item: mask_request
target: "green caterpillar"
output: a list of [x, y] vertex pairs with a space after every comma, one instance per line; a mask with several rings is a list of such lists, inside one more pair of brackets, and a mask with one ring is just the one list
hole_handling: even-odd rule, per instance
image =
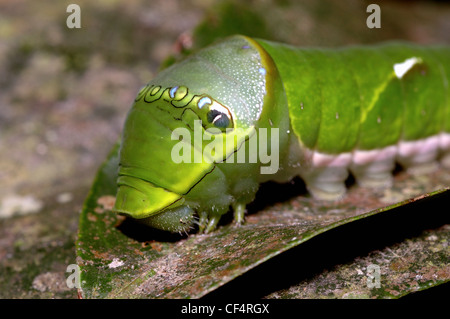
[[423, 173], [435, 168], [439, 161], [446, 167], [450, 167], [450, 50], [449, 46], [422, 47], [401, 42], [366, 47], [358, 46], [335, 50], [299, 48], [244, 36], [233, 36], [206, 48], [163, 71], [139, 92], [126, 120], [120, 152], [118, 187], [114, 211], [138, 219], [152, 227], [173, 232], [188, 232], [196, 222], [203, 233], [215, 230], [222, 215], [233, 209], [236, 222], [243, 223], [246, 204], [253, 201], [260, 184], [267, 181], [286, 182], [300, 175], [312, 196], [322, 199], [335, 200], [346, 194], [345, 182], [350, 170], [360, 185], [368, 187], [386, 187], [392, 183], [392, 171], [396, 161], [411, 171]]

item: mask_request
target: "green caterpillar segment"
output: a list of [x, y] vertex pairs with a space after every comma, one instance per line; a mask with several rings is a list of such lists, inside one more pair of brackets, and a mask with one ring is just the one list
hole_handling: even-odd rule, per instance
[[438, 134], [443, 128], [443, 122], [446, 106], [444, 80], [440, 68], [440, 63], [434, 59], [430, 52], [424, 50], [416, 47], [408, 46], [402, 48], [400, 53], [398, 49], [392, 48], [387, 48], [383, 51], [387, 55], [397, 68], [397, 72], [401, 72], [401, 67], [402, 63], [406, 67], [411, 63], [411, 67], [406, 73], [400, 73], [396, 76], [401, 76], [400, 81], [402, 85], [403, 93], [404, 115], [404, 124], [402, 132], [402, 140], [411, 141]]
[[[394, 144], [400, 139], [401, 135], [403, 122], [402, 119], [403, 107], [397, 107], [402, 105], [403, 102], [402, 95], [398, 93], [402, 90], [400, 81], [395, 75], [391, 62], [387, 60], [384, 54], [376, 50], [365, 48], [355, 48], [350, 51], [347, 50], [342, 52], [343, 57], [347, 62], [350, 74], [354, 79], [355, 84], [353, 92], [355, 93], [355, 100], [359, 100], [361, 110], [359, 122], [360, 123], [356, 148], [363, 150], [368, 150], [385, 147]], [[370, 77], [365, 73], [371, 70]], [[384, 132], [381, 137], [379, 132]]]
[[443, 118], [444, 123], [443, 132], [450, 132], [450, 106], [449, 108], [450, 102], [450, 64], [449, 49], [444, 47], [440, 50], [435, 50], [430, 53], [435, 60], [440, 64], [438, 65], [443, 81], [442, 81], [446, 93], [445, 98], [446, 103], [447, 107], [446, 106]]
[[151, 227], [174, 232], [187, 232], [197, 223], [200, 231], [209, 232], [216, 228], [222, 215], [233, 209], [237, 224], [243, 223], [246, 205], [253, 201], [260, 184], [269, 180], [285, 182], [296, 176], [302, 177], [312, 195], [321, 199], [335, 200], [346, 193], [344, 182], [350, 171], [361, 185], [373, 187], [388, 186], [392, 183], [392, 171], [396, 161], [408, 169], [424, 172], [434, 167], [439, 155], [443, 164], [450, 168], [450, 100], [449, 85], [450, 49], [446, 47], [423, 48], [409, 44], [389, 44], [367, 47], [351, 47], [337, 50], [319, 49], [302, 49], [282, 44], [240, 36], [234, 36], [204, 49], [163, 71], [139, 92], [126, 120], [121, 147], [118, 186], [115, 208], [117, 212], [140, 220]]
[[196, 220], [193, 209], [189, 207], [185, 206], [181, 206], [170, 210], [170, 213], [163, 212], [147, 218], [139, 219], [140, 222], [150, 227], [162, 230], [169, 231], [173, 233], [186, 233], [193, 229]]

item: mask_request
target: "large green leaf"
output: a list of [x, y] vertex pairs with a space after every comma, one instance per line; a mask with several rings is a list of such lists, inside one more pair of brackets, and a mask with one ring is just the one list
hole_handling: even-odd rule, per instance
[[[250, 208], [245, 225], [238, 227], [227, 221], [212, 234], [170, 235], [142, 226], [111, 212], [114, 199], [118, 159], [116, 146], [100, 170], [84, 206], [80, 220], [77, 248], [78, 262], [81, 269], [81, 295], [85, 298], [198, 298], [204, 296], [261, 264], [288, 250], [298, 249], [314, 238], [320, 238], [335, 230], [354, 224], [354, 229], [365, 232], [373, 231], [378, 232], [380, 238], [391, 236], [382, 225], [391, 221], [401, 229], [403, 223], [408, 230], [408, 213], [416, 202], [426, 202], [431, 198], [440, 204], [447, 203], [443, 210], [423, 211], [435, 206], [423, 205], [420, 225], [427, 226], [429, 221], [435, 221], [440, 225], [447, 216], [450, 174], [442, 170], [426, 176], [415, 177], [403, 172], [396, 174], [394, 188], [386, 190], [375, 191], [350, 185], [348, 196], [339, 202], [330, 203], [313, 200], [304, 190], [301, 182], [284, 185], [268, 184], [262, 188], [254, 205]], [[313, 264], [324, 248], [330, 246], [345, 235], [335, 235], [326, 244], [309, 246], [309, 255], [290, 256], [288, 263]], [[435, 274], [419, 290], [443, 283], [449, 280], [447, 265], [435, 264]], [[398, 297], [414, 291], [408, 287], [396, 294], [376, 293], [372, 294], [362, 293], [360, 287], [345, 289], [346, 296]], [[291, 293], [288, 288], [287, 292], [266, 291], [269, 297], [302, 297], [306, 295]], [[409, 262], [426, 264], [432, 259], [414, 255]], [[237, 279], [229, 286], [238, 293], [242, 287]], [[286, 263], [281, 263], [279, 269], [269, 271], [283, 274]], [[351, 238], [356, 246], [360, 246], [359, 237]], [[381, 227], [375, 218], [379, 215], [383, 216]], [[357, 267], [361, 267], [359, 260], [349, 262]], [[306, 297], [321, 297], [320, 290], [315, 294]], [[297, 284], [294, 277], [294, 282], [286, 283], [287, 287]], [[398, 208], [403, 206], [405, 212], [398, 214]], [[442, 251], [448, 255], [448, 246]], [[315, 281], [314, 277], [305, 279]], [[248, 285], [244, 278], [244, 287]]]

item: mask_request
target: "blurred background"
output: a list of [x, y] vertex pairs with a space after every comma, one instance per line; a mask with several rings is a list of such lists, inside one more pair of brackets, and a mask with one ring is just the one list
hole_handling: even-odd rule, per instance
[[[405, 40], [421, 44], [450, 43], [450, 4], [445, 1], [401, 1], [261, 0], [257, 1], [169, 0], [133, 1], [103, 0], [94, 2], [82, 0], [60, 1], [0, 0], [0, 298], [76, 298], [77, 292], [66, 285], [66, 267], [75, 263], [74, 243], [77, 235], [78, 217], [97, 170], [120, 135], [125, 116], [139, 88], [153, 77], [161, 66], [169, 64], [192, 51], [226, 35], [238, 33], [304, 46], [334, 47], [355, 44], [366, 44], [392, 40]], [[381, 7], [381, 28], [369, 29], [366, 24], [367, 7], [372, 2]], [[81, 10], [81, 28], [69, 29], [65, 22], [71, 13], [65, 11], [70, 3], [77, 3]]]

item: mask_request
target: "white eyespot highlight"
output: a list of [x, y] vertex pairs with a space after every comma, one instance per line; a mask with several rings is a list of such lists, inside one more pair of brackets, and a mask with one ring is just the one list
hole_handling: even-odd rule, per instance
[[198, 101], [198, 105], [197, 103], [199, 109], [203, 108], [205, 105], [209, 105], [213, 103], [212, 102], [210, 98], [208, 97], [203, 97]]
[[411, 69], [414, 65], [422, 63], [422, 59], [415, 57], [411, 57], [413, 58], [410, 58], [401, 63], [394, 64], [394, 71], [397, 78], [400, 79]]
[[222, 116], [224, 114], [220, 114], [218, 115], [213, 119], [212, 123], [215, 124], [217, 120], [219, 120]]
[[173, 98], [175, 97], [176, 91], [177, 91], [179, 87], [178, 86], [174, 86], [176, 87], [171, 88], [169, 92], [170, 97]]
[[259, 68], [259, 70], [258, 70], [260, 74], [265, 76], [266, 74], [266, 69], [264, 68]]

